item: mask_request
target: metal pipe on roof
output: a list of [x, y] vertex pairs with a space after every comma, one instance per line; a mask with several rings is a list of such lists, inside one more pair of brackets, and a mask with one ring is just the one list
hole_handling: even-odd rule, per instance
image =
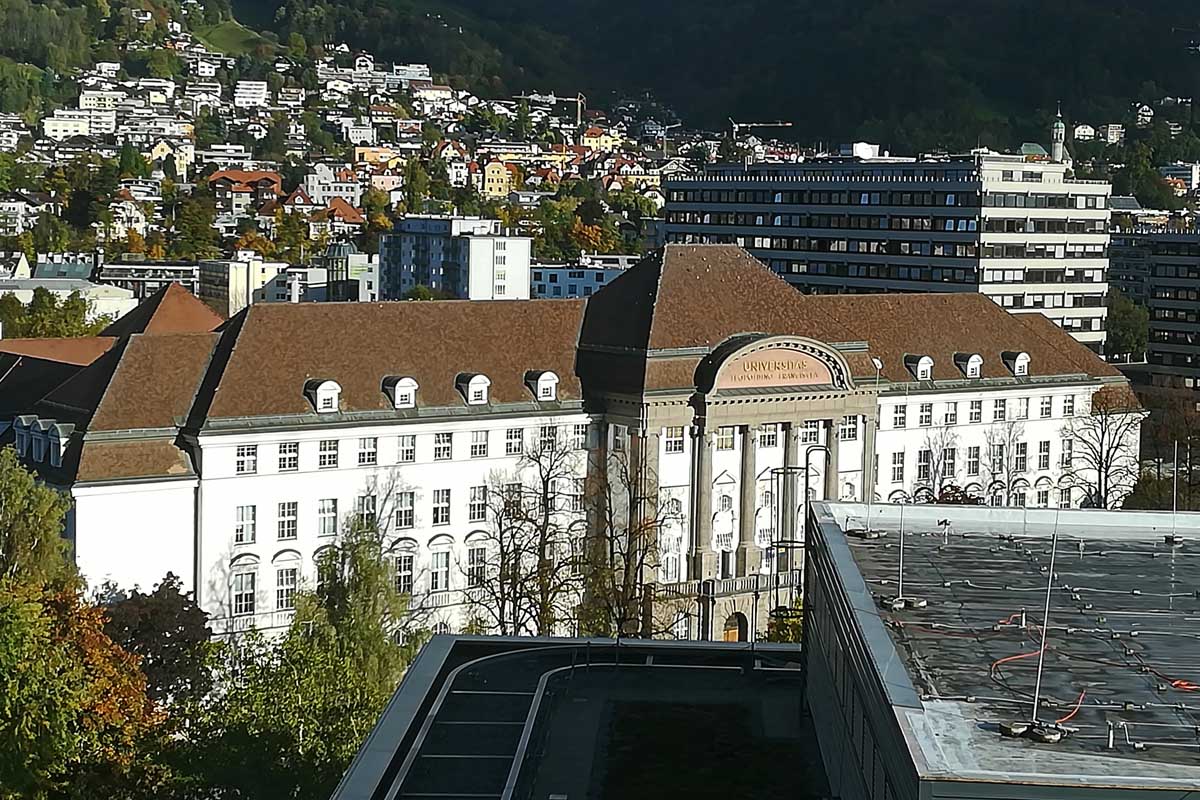
[[1040, 700], [1040, 693], [1042, 681], [1047, 634], [1049, 626], [1049, 612], [1054, 580], [1054, 569], [1058, 538], [1057, 531], [1057, 514], [1056, 523], [1052, 538], [1051, 554], [1048, 575], [1041, 638], [1041, 644], [1038, 657], [1038, 663], [1033, 701], [1032, 718], [1033, 724], [1037, 724], [1038, 707]]

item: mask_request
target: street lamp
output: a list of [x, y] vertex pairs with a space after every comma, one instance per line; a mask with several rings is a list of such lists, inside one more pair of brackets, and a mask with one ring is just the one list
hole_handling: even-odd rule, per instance
[[[875, 481], [876, 466], [875, 437], [872, 435], [868, 463], [868, 474], [863, 476], [863, 483], [867, 497], [867, 523], [866, 527], [867, 533], [871, 532], [871, 519]], [[874, 423], [878, 429], [878, 401], [881, 371], [883, 367], [883, 361], [877, 357], [872, 357], [871, 361], [875, 369], [875, 387], [876, 419]], [[864, 430], [864, 445], [865, 447], [867, 438]]]

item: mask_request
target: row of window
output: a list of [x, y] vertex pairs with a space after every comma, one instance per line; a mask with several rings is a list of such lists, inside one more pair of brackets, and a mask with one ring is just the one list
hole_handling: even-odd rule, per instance
[[[540, 426], [532, 443], [540, 450], [548, 450], [565, 444], [574, 449], [585, 449], [587, 442], [588, 424], [581, 423], [571, 426], [569, 441], [561, 441], [560, 426]], [[293, 441], [279, 443], [276, 447], [276, 472], [295, 472], [300, 470], [301, 444], [307, 449], [313, 443]], [[358, 466], [377, 466], [380, 462], [380, 437], [359, 437], [349, 463]], [[338, 439], [324, 439], [317, 442], [317, 469], [335, 469], [342, 465], [343, 441]], [[257, 474], [259, 470], [260, 444], [237, 445], [235, 459], [235, 473], [239, 475]], [[450, 431], [431, 434], [431, 457], [433, 461], [449, 461], [456, 457], [456, 435]], [[489, 458], [492, 454], [492, 431], [482, 430], [469, 432], [467, 456], [472, 459]], [[526, 428], [510, 428], [505, 430], [503, 454], [507, 456], [519, 456], [525, 453], [529, 444]], [[397, 436], [395, 463], [416, 463], [419, 437], [415, 433]]]
[[673, 203], [712, 203], [814, 205], [961, 207], [972, 207], [980, 205], [978, 195], [973, 192], [854, 191], [802, 190], [777, 190], [671, 189], [668, 193], [668, 200]]
[[[992, 400], [990, 422], [1030, 419], [1032, 398], [1018, 398], [999, 398]], [[917, 427], [929, 427], [935, 424], [934, 403], [919, 403], [917, 407]], [[959, 424], [959, 401], [941, 404], [940, 424], [945, 425]], [[908, 427], [909, 419], [908, 404], [897, 404], [892, 407], [892, 429], [902, 429]], [[967, 423], [980, 423], [984, 421], [984, 400], [972, 400], [967, 403]], [[1054, 417], [1055, 396], [1038, 397], [1037, 418], [1047, 419]], [[1071, 417], [1076, 415], [1076, 399], [1074, 395], [1066, 395], [1061, 398], [1060, 412], [1062, 417]]]
[[[988, 473], [994, 478], [1015, 478], [1029, 470], [1029, 451], [1027, 442], [993, 443], [988, 446]], [[943, 479], [953, 479], [958, 475], [959, 465], [958, 459], [959, 449], [955, 447], [947, 447], [937, 451], [931, 448], [917, 450], [915, 481], [920, 482], [930, 482], [936, 477]], [[981, 475], [983, 450], [982, 446], [966, 447], [965, 476], [972, 477]], [[891, 482], [896, 484], [905, 483], [907, 455], [905, 451], [896, 451], [891, 454]], [[1050, 440], [1038, 441], [1036, 457], [1036, 471], [1046, 471], [1051, 469], [1052, 457]], [[1073, 461], [1073, 439], [1061, 439], [1057, 466], [1062, 469], [1070, 469]]]
[[977, 282], [977, 271], [972, 267], [939, 267], [896, 265], [881, 263], [864, 263], [809, 261], [804, 262], [769, 259], [770, 268], [778, 274], [794, 274], [825, 275], [834, 277], [869, 278], [884, 280], [920, 281], [929, 282], [973, 284]]
[[751, 212], [735, 212], [674, 210], [666, 212], [667, 223], [712, 225], [741, 227], [754, 226], [765, 226], [789, 228], [956, 232], [961, 233], [976, 232], [978, 228], [978, 218], [862, 214], [814, 214], [806, 213], [784, 214], [767, 214]]
[[[674, 426], [663, 429], [663, 449], [665, 454], [680, 454], [685, 452], [685, 439], [687, 432], [683, 426]], [[761, 449], [777, 448], [780, 444], [780, 429], [778, 424], [770, 423], [759, 426], [754, 432], [756, 446]], [[719, 451], [733, 451], [736, 445], [736, 426], [721, 426], [716, 430], [714, 438], [715, 449]], [[809, 420], [801, 423], [799, 435], [801, 444], [811, 444], [820, 442], [823, 423], [819, 420]], [[839, 424], [839, 439], [845, 441], [858, 440], [859, 417], [844, 417]]]

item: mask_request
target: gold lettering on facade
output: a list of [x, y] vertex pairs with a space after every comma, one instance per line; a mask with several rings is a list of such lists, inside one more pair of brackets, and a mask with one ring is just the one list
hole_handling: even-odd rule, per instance
[[717, 388], [736, 388], [832, 384], [832, 375], [828, 366], [816, 358], [804, 353], [780, 348], [764, 350], [736, 357], [724, 366], [717, 384]]

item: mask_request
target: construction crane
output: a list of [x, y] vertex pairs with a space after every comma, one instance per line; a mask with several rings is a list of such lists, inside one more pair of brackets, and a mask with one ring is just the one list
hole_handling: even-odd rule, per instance
[[754, 128], [775, 127], [792, 127], [794, 123], [782, 121], [767, 122], [739, 123], [730, 118], [729, 122], [731, 126], [732, 139], [736, 141], [740, 130], [746, 130]]
[[586, 107], [586, 98], [582, 93], [578, 93], [573, 97], [559, 97], [553, 92], [545, 95], [534, 93], [518, 95], [516, 99], [522, 99], [535, 102], [545, 103], [553, 106], [560, 102], [565, 103], [573, 103], [576, 107], [576, 127], [580, 126], [582, 122], [582, 114]]
[[668, 132], [672, 129], [681, 127], [682, 123], [673, 123], [673, 124], [661, 126], [661, 132], [659, 136], [660, 144], [660, 148], [664, 156], [666, 155], [666, 147], [668, 136]]

